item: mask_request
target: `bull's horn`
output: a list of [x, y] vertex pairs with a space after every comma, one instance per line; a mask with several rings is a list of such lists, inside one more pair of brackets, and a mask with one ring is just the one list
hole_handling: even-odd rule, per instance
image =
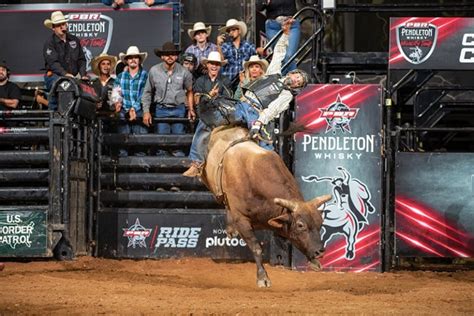
[[274, 199], [274, 203], [278, 205], [288, 209], [288, 210], [293, 211], [296, 209], [297, 204], [293, 201], [284, 199], [276, 198]]
[[315, 198], [308, 202], [309, 203], [316, 209], [317, 209], [324, 203], [332, 199], [332, 195], [324, 195]]

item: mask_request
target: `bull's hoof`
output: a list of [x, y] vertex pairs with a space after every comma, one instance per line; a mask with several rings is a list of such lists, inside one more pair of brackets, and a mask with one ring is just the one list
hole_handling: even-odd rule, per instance
[[314, 271], [320, 271], [322, 270], [322, 266], [319, 260], [315, 259], [314, 258], [311, 262], [310, 260], [310, 268]]
[[229, 226], [229, 224], [226, 228], [226, 234], [229, 239], [236, 238], [237, 238], [239, 234], [237, 230], [232, 226]]
[[271, 287], [271, 283], [270, 279], [266, 278], [258, 280], [257, 281], [257, 286], [260, 288], [267, 288]]

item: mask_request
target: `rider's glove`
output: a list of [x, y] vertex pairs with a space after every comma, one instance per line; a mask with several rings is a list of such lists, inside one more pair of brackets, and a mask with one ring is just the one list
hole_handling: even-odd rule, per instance
[[258, 124], [254, 124], [251, 128], [249, 132], [249, 137], [253, 139], [256, 139], [258, 137], [261, 127], [262, 126]]

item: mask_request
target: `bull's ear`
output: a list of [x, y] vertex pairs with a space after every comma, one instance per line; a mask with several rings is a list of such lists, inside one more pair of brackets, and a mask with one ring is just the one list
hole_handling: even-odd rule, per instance
[[315, 198], [307, 202], [311, 204], [312, 208], [317, 209], [324, 203], [331, 200], [332, 199], [332, 195], [324, 195]]
[[297, 204], [293, 201], [279, 198], [275, 198], [274, 201], [274, 203], [287, 209], [291, 211], [294, 211], [296, 208]]
[[280, 228], [286, 223], [287, 223], [290, 221], [290, 217], [288, 212], [283, 212], [285, 213], [281, 215], [272, 219], [268, 220], [268, 224], [273, 227]]

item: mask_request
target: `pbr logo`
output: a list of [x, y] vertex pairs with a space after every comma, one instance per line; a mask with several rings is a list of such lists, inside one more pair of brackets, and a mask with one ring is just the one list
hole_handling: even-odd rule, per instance
[[337, 130], [341, 130], [344, 134], [346, 132], [351, 133], [351, 129], [349, 124], [351, 120], [357, 116], [359, 109], [349, 108], [346, 104], [342, 103], [340, 95], [338, 95], [335, 103], [332, 103], [329, 107], [324, 109], [320, 109], [321, 113], [320, 117], [324, 118], [328, 125], [325, 132], [327, 133], [331, 130], [335, 135]]
[[432, 54], [435, 48], [438, 34], [438, 30], [436, 26], [430, 23], [422, 22], [408, 22], [398, 26], [396, 32], [397, 44], [400, 52], [407, 61], [413, 64], [420, 64], [426, 61]]
[[113, 19], [100, 13], [81, 12], [79, 13], [69, 13], [67, 16], [69, 20], [68, 23], [68, 31], [79, 38], [87, 61], [87, 71], [91, 71], [90, 63], [93, 56], [97, 56], [103, 53], [107, 53], [111, 43], [113, 28]]
[[364, 228], [364, 226], [369, 224], [368, 216], [376, 211], [371, 202], [371, 195], [367, 185], [358, 179], [352, 177], [350, 173], [344, 168], [340, 166], [336, 168], [342, 175], [342, 177], [337, 176], [333, 177], [319, 177], [315, 175], [306, 176], [302, 176], [302, 180], [309, 183], [328, 181], [333, 187], [333, 191], [334, 201], [329, 202], [322, 206], [323, 218], [323, 222], [321, 238], [325, 248], [332, 237], [338, 235], [343, 235], [346, 240], [345, 258], [352, 261], [356, 255], [356, 249], [355, 245], [357, 241], [358, 235]]
[[130, 248], [128, 247], [136, 248], [137, 246], [141, 248], [145, 248], [147, 247], [146, 242], [146, 238], [150, 236], [152, 229], [148, 229], [141, 225], [139, 219], [137, 218], [134, 224], [128, 228], [124, 228], [123, 231], [123, 237], [127, 237], [128, 239], [128, 243], [127, 247]]

